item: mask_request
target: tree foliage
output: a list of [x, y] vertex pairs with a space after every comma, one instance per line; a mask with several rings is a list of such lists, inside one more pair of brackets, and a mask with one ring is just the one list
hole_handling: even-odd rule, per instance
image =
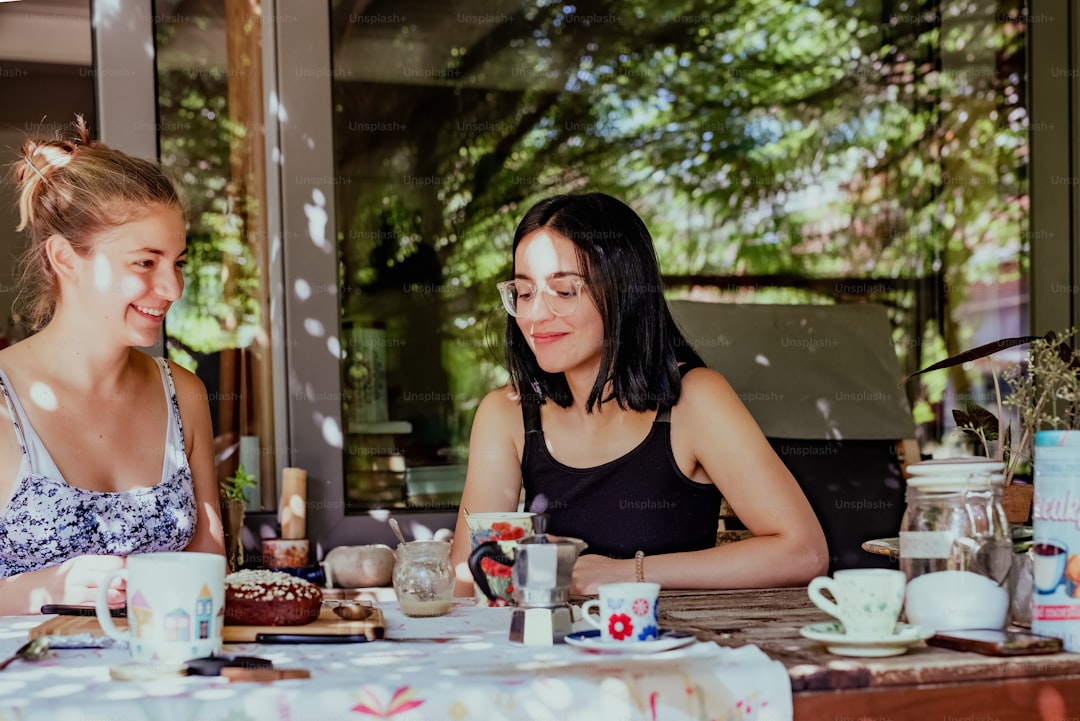
[[[1013, 280], [1026, 274], [1027, 160], [1024, 0], [583, 0], [574, 4], [530, 0], [501, 15], [467, 14], [448, 6], [439, 19], [406, 17], [392, 27], [356, 21], [367, 5], [336, 7], [334, 80], [336, 173], [351, 180], [335, 187], [344, 319], [379, 323], [410, 352], [390, 351], [392, 416], [439, 417], [432, 441], [462, 446], [477, 399], [503, 378], [499, 339], [505, 320], [493, 286], [508, 272], [513, 228], [528, 205], [556, 191], [599, 190], [624, 198], [640, 212], [652, 231], [665, 274], [703, 279], [739, 276], [911, 280], [855, 294], [893, 306], [903, 353], [931, 338], [951, 354], [969, 345], [971, 330], [958, 312], [971, 285]], [[196, 128], [168, 142], [206, 196], [199, 234], [193, 234], [194, 293], [177, 335], [195, 349], [242, 333], [248, 306], [227, 310], [218, 305], [221, 253], [244, 253], [242, 240], [231, 236], [211, 178], [227, 177], [227, 125], [200, 126], [224, 91], [185, 81], [164, 101]], [[833, 303], [846, 293], [769, 288], [768, 298]], [[401, 390], [443, 393], [444, 401], [411, 407]], [[386, 45], [390, 34], [392, 51], [375, 58], [356, 49]]]

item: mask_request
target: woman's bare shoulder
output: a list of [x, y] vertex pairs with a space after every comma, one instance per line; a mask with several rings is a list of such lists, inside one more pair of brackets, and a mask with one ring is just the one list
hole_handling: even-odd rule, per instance
[[192, 372], [172, 361], [166, 361], [177, 393], [178, 400], [206, 400], [207, 396], [205, 385], [201, 379]]
[[511, 443], [520, 450], [524, 435], [524, 423], [519, 396], [513, 387], [505, 386], [489, 392], [481, 401], [473, 422], [472, 440], [482, 438], [492, 441]]
[[693, 408], [713, 406], [719, 401], [728, 402], [742, 402], [737, 393], [723, 375], [716, 371], [705, 367], [691, 369], [682, 379], [681, 393], [678, 405]]
[[489, 392], [482, 400], [477, 411], [477, 418], [482, 416], [488, 420], [506, 422], [512, 422], [514, 418], [521, 425], [521, 403], [519, 394], [512, 386], [508, 385]]

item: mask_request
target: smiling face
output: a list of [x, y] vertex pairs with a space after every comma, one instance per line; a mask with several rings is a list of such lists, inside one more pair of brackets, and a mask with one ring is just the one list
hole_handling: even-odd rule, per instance
[[159, 204], [137, 219], [102, 232], [93, 240], [91, 253], [76, 260], [76, 284], [62, 292], [62, 303], [70, 297], [81, 311], [91, 315], [90, 320], [114, 332], [128, 345], [143, 347], [151, 345], [158, 339], [165, 315], [171, 305], [181, 296], [184, 286], [182, 271], [187, 255], [185, 221], [178, 210]]
[[[590, 384], [597, 374], [604, 337], [603, 320], [585, 285], [575, 313], [556, 317], [545, 302], [533, 302], [519, 313], [516, 322], [541, 368], [547, 373], [590, 374], [587, 379]], [[563, 236], [546, 228], [541, 228], [524, 237], [518, 246], [515, 255], [515, 279], [528, 281], [541, 285], [555, 278], [568, 276], [586, 278], [585, 269], [581, 267], [574, 244]]]

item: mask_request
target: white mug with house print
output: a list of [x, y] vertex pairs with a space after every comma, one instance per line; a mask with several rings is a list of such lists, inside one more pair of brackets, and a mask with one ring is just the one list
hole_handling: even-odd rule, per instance
[[[96, 604], [96, 616], [106, 635], [116, 640], [128, 642], [133, 660], [146, 663], [179, 664], [190, 659], [220, 653], [224, 615], [224, 592], [225, 558], [216, 554], [188, 552], [133, 554], [126, 559], [126, 568], [112, 572], [100, 585]], [[109, 583], [116, 577], [125, 578], [128, 631], [120, 631], [112, 620], [107, 603]]]

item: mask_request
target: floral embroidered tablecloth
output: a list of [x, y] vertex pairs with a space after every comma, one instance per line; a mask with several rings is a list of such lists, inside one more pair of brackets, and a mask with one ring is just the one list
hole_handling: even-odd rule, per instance
[[[268, 683], [229, 683], [221, 677], [173, 677], [149, 681], [112, 681], [108, 668], [131, 661], [124, 649], [62, 649], [38, 664], [16, 661], [0, 674], [0, 721], [333, 721], [387, 719], [402, 721], [679, 721], [784, 721], [793, 717], [790, 683], [786, 668], [753, 646], [731, 649], [708, 642], [655, 654], [612, 655], [588, 653], [566, 645], [544, 647], [515, 645], [507, 640], [511, 609], [476, 607], [472, 601], [456, 602], [450, 615], [433, 619], [413, 619], [403, 616], [395, 603], [382, 603], [390, 638], [453, 637], [452, 642], [366, 643], [339, 645], [226, 645], [225, 652], [270, 658], [278, 668], [308, 668], [312, 678]], [[0, 617], [0, 659], [11, 654], [25, 641], [27, 632], [43, 617]]]

